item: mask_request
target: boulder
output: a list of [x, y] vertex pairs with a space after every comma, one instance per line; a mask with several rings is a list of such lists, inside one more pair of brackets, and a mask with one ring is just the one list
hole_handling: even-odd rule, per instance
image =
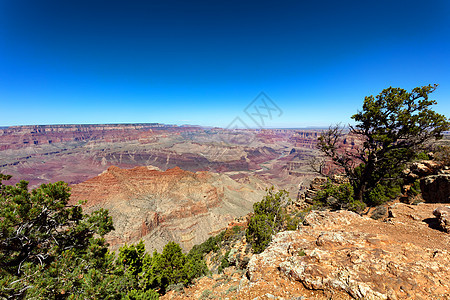
[[450, 207], [448, 206], [446, 207], [442, 207], [436, 208], [433, 212], [433, 216], [434, 214], [437, 218], [438, 219], [440, 228], [444, 231], [448, 233], [450, 233]]
[[429, 203], [450, 203], [450, 174], [441, 174], [435, 175], [428, 176], [424, 178], [420, 181], [420, 185], [422, 193], [422, 196], [425, 201]]
[[431, 160], [423, 160], [419, 162], [413, 162], [404, 172], [406, 176], [412, 179], [416, 179], [421, 177], [430, 175], [435, 174], [437, 170], [441, 167], [441, 164], [435, 161]]

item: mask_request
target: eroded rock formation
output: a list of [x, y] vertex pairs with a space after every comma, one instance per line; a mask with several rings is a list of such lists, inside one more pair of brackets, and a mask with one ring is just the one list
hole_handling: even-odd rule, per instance
[[264, 189], [255, 187], [262, 184], [255, 178], [255, 185], [239, 183], [224, 175], [208, 172], [199, 172], [195, 173], [176, 168], [163, 171], [153, 167], [138, 167], [131, 169], [121, 169], [112, 165], [108, 170], [96, 177], [72, 187], [71, 201], [75, 204], [79, 200], [88, 200], [83, 209], [91, 211], [101, 208], [107, 208], [113, 218], [115, 230], [108, 235], [107, 239], [115, 250], [125, 243], [133, 243], [143, 239], [148, 250], [156, 249], [160, 251], [167, 242], [172, 241], [179, 243], [185, 250], [189, 250], [193, 245], [201, 243], [211, 235], [217, 233], [236, 217], [244, 215], [250, 211], [254, 202], [260, 201], [265, 193]]
[[450, 174], [440, 174], [438, 175], [434, 175], [428, 176], [422, 179], [420, 183], [422, 194], [423, 199], [427, 202], [432, 203], [450, 203]]
[[[40, 184], [62, 180], [72, 184], [80, 183], [95, 176], [113, 165], [123, 168], [152, 165], [164, 170], [177, 167], [193, 172], [206, 171], [225, 173], [235, 179], [254, 173], [273, 184], [289, 190], [295, 195], [298, 184], [312, 176], [305, 162], [315, 154], [314, 145], [320, 130], [229, 130], [218, 128], [203, 128], [195, 126], [174, 126], [154, 123], [150, 124], [60, 125], [16, 126], [0, 129], [0, 172], [12, 175], [11, 185], [21, 180], [30, 181], [30, 187], [35, 187]], [[287, 166], [292, 160], [296, 161], [288, 170]], [[295, 146], [298, 152], [288, 155]]]
[[312, 211], [305, 219], [304, 225], [298, 230], [278, 233], [265, 251], [252, 257], [246, 269], [241, 272], [234, 267], [226, 271], [221, 275], [201, 279], [197, 284], [181, 293], [171, 292], [162, 299], [198, 299], [206, 290], [210, 297], [236, 299], [401, 299], [449, 299], [450, 291], [450, 235], [435, 228], [433, 212], [440, 205], [434, 204], [409, 205], [397, 202], [388, 209], [393, 213], [385, 223], [347, 211]]

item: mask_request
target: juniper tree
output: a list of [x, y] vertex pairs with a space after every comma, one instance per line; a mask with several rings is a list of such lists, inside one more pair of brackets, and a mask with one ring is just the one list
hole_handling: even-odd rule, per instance
[[254, 213], [250, 220], [246, 233], [246, 239], [252, 246], [253, 251], [256, 253], [260, 253], [267, 247], [271, 240], [273, 235], [282, 230], [285, 229], [291, 230], [296, 229], [299, 220], [290, 217], [287, 211], [287, 206], [292, 203], [287, 191], [281, 190], [276, 193], [272, 186], [271, 188], [267, 190], [267, 194], [261, 201], [256, 203], [253, 205]]
[[344, 137], [343, 128], [338, 125], [332, 126], [319, 137], [317, 147], [337, 165], [344, 171], [354, 190], [354, 196], [356, 200], [363, 201], [370, 205], [378, 204], [385, 195], [390, 192], [406, 163], [411, 161], [431, 140], [442, 138], [442, 133], [449, 129], [449, 123], [447, 118], [431, 109], [437, 102], [429, 98], [430, 94], [435, 91], [438, 85], [429, 85], [415, 88], [410, 92], [400, 88], [391, 87], [383, 90], [379, 95], [365, 97], [362, 110], [351, 117], [356, 121], [356, 126], [349, 126], [351, 134], [357, 136], [362, 142], [361, 146], [351, 151], [344, 149], [340, 146]]
[[[113, 257], [109, 254], [103, 236], [113, 229], [112, 221], [106, 210], [96, 211], [89, 215], [82, 213], [81, 205], [69, 205], [70, 188], [63, 182], [44, 184], [29, 193], [27, 181], [21, 181], [14, 186], [2, 184], [2, 180], [9, 180], [12, 176], [0, 174], [0, 298], [62, 298], [80, 295], [91, 297], [93, 292], [99, 297], [103, 291], [107, 294], [113, 283], [105, 279], [106, 272], [113, 262]], [[103, 285], [92, 286], [100, 281]]]

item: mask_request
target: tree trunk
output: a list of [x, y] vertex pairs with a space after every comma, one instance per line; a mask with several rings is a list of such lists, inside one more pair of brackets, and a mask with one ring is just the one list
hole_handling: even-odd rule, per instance
[[354, 192], [355, 194], [354, 196], [356, 201], [357, 200], [363, 202], [363, 199], [365, 191], [366, 184], [360, 184]]

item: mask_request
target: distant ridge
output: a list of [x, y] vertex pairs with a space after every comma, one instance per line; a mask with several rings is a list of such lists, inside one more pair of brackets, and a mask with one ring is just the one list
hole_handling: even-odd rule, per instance
[[168, 124], [156, 123], [103, 123], [105, 124], [100, 123], [96, 124], [96, 123], [89, 124], [85, 123], [87, 124], [36, 124], [18, 125], [6, 126], [0, 127], [1, 128], [9, 128], [30, 127], [80, 127], [101, 126], [158, 126], [173, 127], [177, 127], [177, 125]]
[[[153, 122], [148, 123], [144, 122], [138, 123], [94, 123], [72, 124], [32, 124], [10, 125], [6, 125], [0, 126], [0, 129], [17, 128], [29, 128], [33, 127], [40, 128], [44, 128], [57, 127], [62, 128], [79, 127], [108, 126], [133, 126], [156, 127], [164, 127], [171, 128], [169, 127], [192, 128], [217, 129], [222, 129], [226, 130], [226, 127], [202, 125], [190, 124], [183, 124], [179, 125], [175, 124], [169, 124]], [[324, 130], [328, 129], [328, 126], [303, 126], [299, 127], [271, 127], [239, 128], [239, 130], [248, 130], [252, 131], [269, 130]], [[445, 133], [450, 135], [450, 132]]]

